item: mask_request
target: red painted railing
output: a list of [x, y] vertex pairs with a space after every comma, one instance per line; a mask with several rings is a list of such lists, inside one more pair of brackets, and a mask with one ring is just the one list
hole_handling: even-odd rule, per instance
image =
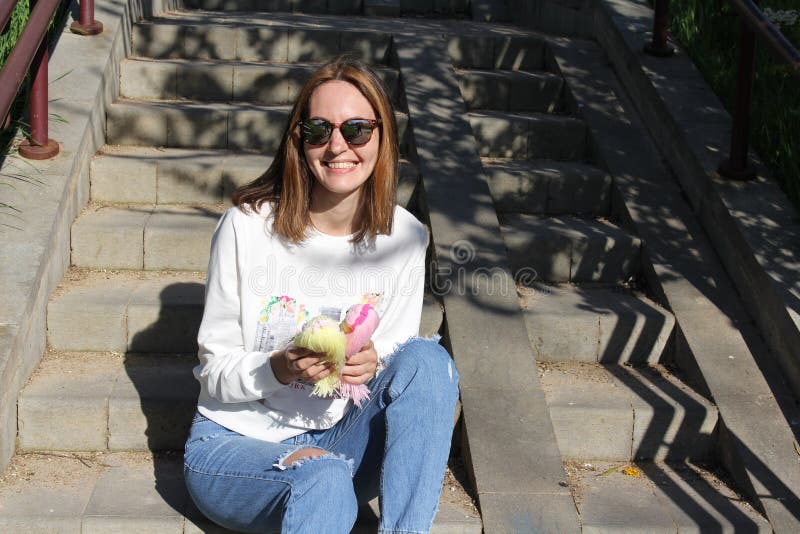
[[[7, 125], [7, 117], [13, 103], [28, 72], [32, 73], [32, 82], [30, 92], [30, 128], [29, 137], [19, 147], [19, 154], [30, 159], [48, 159], [59, 153], [59, 144], [48, 137], [48, 44], [46, 38], [49, 23], [62, 0], [34, 0], [29, 18], [17, 42], [0, 71], [0, 124]], [[94, 11], [93, 0], [82, 0], [80, 6], [80, 19], [71, 26], [72, 31], [84, 35], [93, 35], [102, 32], [102, 24], [94, 20]], [[0, 32], [4, 29], [19, 0], [5, 0], [0, 6]]]
[[[734, 7], [740, 16], [740, 33], [738, 66], [729, 157], [720, 163], [718, 170], [719, 174], [729, 179], [746, 180], [754, 177], [754, 171], [748, 164], [748, 143], [753, 82], [755, 69], [755, 56], [756, 36], [766, 43], [775, 51], [779, 58], [791, 68], [796, 76], [800, 79], [800, 53], [770, 21], [752, 0], [725, 0]], [[669, 0], [655, 0], [655, 9], [652, 41], [645, 46], [645, 52], [658, 56], [670, 56], [674, 50], [667, 42], [668, 16]]]

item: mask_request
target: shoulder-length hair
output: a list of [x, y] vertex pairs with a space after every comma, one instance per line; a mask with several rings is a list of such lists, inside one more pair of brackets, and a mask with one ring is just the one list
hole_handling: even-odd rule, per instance
[[246, 212], [251, 209], [259, 212], [264, 202], [269, 202], [272, 209], [272, 232], [293, 243], [303, 242], [310, 223], [309, 213], [314, 176], [304, 156], [299, 124], [308, 117], [308, 104], [313, 91], [325, 82], [336, 80], [348, 82], [358, 89], [369, 102], [380, 121], [380, 140], [376, 165], [372, 174], [362, 186], [355, 231], [350, 241], [358, 243], [374, 235], [391, 233], [398, 175], [399, 147], [397, 126], [393, 107], [386, 87], [374, 71], [361, 62], [342, 55], [317, 69], [303, 87], [293, 108], [278, 150], [271, 165], [260, 177], [236, 190], [232, 197], [233, 203]]

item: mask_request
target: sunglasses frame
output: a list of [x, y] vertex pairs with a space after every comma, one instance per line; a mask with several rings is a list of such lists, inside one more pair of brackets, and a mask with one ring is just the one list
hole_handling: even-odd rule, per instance
[[[299, 121], [298, 125], [300, 128], [300, 136], [304, 143], [314, 146], [322, 146], [329, 143], [335, 129], [339, 129], [340, 133], [347, 144], [354, 146], [362, 146], [367, 144], [371, 140], [373, 131], [382, 125], [381, 119], [367, 119], [354, 117], [338, 123], [333, 123], [325, 119], [317, 118], [303, 119]], [[359, 143], [354, 143], [347, 139], [340, 127], [351, 121], [362, 121], [369, 124], [371, 128], [370, 134], [366, 141]], [[304, 131], [304, 127], [307, 121], [320, 121], [325, 124], [328, 131], [326, 138], [321, 143], [313, 143], [307, 140]]]

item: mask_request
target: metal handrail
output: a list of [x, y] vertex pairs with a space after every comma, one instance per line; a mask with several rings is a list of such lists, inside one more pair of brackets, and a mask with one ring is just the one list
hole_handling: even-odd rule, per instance
[[[739, 54], [737, 70], [737, 81], [729, 157], [718, 166], [719, 174], [730, 179], [742, 180], [751, 179], [755, 176], [755, 172], [748, 164], [748, 141], [752, 91], [755, 67], [755, 45], [757, 36], [767, 43], [783, 62], [788, 65], [796, 76], [800, 79], [800, 53], [770, 21], [752, 0], [727, 0], [741, 16]], [[655, 10], [652, 40], [645, 45], [645, 52], [655, 56], [664, 57], [671, 55], [674, 50], [667, 42], [669, 0], [655, 0]]]
[[[59, 5], [64, 0], [35, 0], [28, 20], [18, 40], [0, 71], [0, 124], [5, 124], [7, 116], [28, 72], [32, 72], [33, 78], [30, 94], [30, 137], [19, 146], [19, 154], [30, 159], [48, 159], [59, 153], [59, 144], [48, 137], [48, 100], [47, 96], [48, 76], [48, 44], [45, 37], [51, 20]], [[81, 19], [70, 27], [73, 32], [88, 35], [96, 34], [102, 32], [102, 24], [93, 20], [93, 0], [81, 0]], [[0, 31], [5, 26], [19, 0], [10, 0], [0, 7]], [[85, 1], [91, 11], [85, 9]]]

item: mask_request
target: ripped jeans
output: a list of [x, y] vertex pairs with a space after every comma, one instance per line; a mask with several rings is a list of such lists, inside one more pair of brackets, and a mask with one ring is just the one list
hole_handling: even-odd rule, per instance
[[[243, 532], [326, 533], [349, 533], [355, 523], [359, 504], [380, 496], [380, 533], [427, 533], [431, 527], [437, 507], [450, 446], [455, 405], [458, 395], [458, 376], [452, 359], [436, 341], [413, 338], [398, 348], [383, 371], [368, 384], [372, 393], [361, 409], [354, 407], [331, 429], [310, 431], [280, 443], [271, 443], [243, 436], [227, 429], [198, 414], [195, 418], [186, 444], [184, 474], [189, 493], [201, 512], [220, 525]], [[287, 466], [282, 459], [305, 447], [323, 449], [331, 453]]]

